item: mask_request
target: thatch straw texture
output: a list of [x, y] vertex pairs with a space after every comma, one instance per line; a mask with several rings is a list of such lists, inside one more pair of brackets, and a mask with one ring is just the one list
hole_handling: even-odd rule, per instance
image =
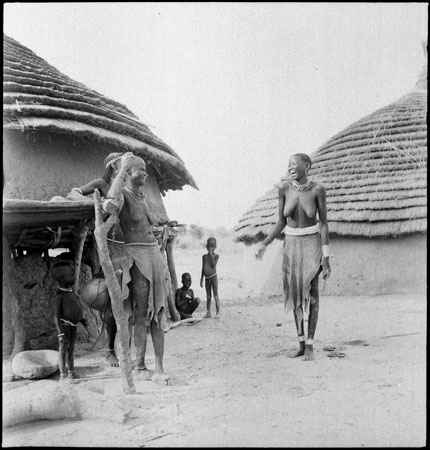
[[4, 35], [3, 110], [3, 129], [16, 129], [65, 134], [81, 137], [91, 141], [115, 144], [117, 151], [133, 151], [141, 156], [154, 167], [158, 184], [161, 190], [180, 189], [187, 184], [197, 187], [193, 178], [186, 168], [182, 159], [131, 112], [123, 105], [100, 94], [63, 74], [33, 52], [13, 39]]
[[[424, 68], [414, 89], [392, 104], [380, 109], [351, 125], [333, 137], [316, 151], [312, 156], [313, 163], [309, 178], [324, 185], [326, 189], [329, 227], [331, 235], [370, 237], [388, 237], [427, 231], [427, 63]], [[258, 200], [240, 219], [235, 228], [235, 240], [250, 244], [263, 240], [271, 230], [278, 217], [278, 192], [275, 186]]]

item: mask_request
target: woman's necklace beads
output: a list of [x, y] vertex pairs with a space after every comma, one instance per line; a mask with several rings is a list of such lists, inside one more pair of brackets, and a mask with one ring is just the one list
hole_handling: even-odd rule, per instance
[[310, 180], [309, 180], [305, 183], [304, 184], [300, 184], [298, 183], [294, 180], [292, 184], [292, 185], [296, 190], [301, 191], [305, 190], [310, 184]]

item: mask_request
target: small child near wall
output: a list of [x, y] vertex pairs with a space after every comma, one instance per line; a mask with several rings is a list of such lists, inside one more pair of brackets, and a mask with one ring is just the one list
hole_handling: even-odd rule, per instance
[[51, 271], [53, 278], [59, 283], [57, 294], [55, 300], [54, 319], [58, 334], [59, 342], [59, 358], [60, 382], [67, 381], [73, 382], [76, 377], [74, 370], [74, 347], [77, 335], [77, 331], [76, 327], [79, 322], [86, 327], [87, 323], [83, 316], [83, 310], [78, 296], [73, 290], [74, 279], [75, 271], [73, 263], [68, 261], [62, 261], [55, 264]]

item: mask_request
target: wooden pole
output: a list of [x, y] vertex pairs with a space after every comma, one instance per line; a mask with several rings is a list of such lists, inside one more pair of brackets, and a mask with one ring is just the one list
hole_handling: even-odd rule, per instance
[[165, 274], [168, 287], [168, 294], [167, 299], [168, 307], [171, 318], [171, 320], [175, 322], [181, 320], [180, 315], [176, 308], [175, 303], [175, 295], [176, 291], [173, 291], [172, 281], [171, 280], [169, 271], [168, 266], [165, 255], [163, 255], [165, 270]]
[[95, 228], [94, 233], [97, 244], [100, 262], [103, 270], [111, 301], [112, 309], [117, 326], [118, 348], [118, 356], [120, 367], [124, 393], [128, 394], [132, 394], [136, 392], [132, 371], [131, 354], [129, 343], [128, 323], [123, 304], [120, 285], [118, 281], [110, 258], [106, 240], [108, 232], [113, 225], [117, 217], [117, 214], [111, 214], [105, 223], [103, 219], [100, 194], [97, 188], [94, 193], [95, 209]]
[[[180, 315], [176, 308], [175, 303], [175, 295], [177, 287], [177, 282], [173, 285], [171, 267], [169, 263], [169, 254], [167, 249], [169, 244], [169, 238], [171, 227], [168, 225], [163, 225], [162, 238], [162, 242], [160, 250], [162, 253], [165, 269], [165, 274], [168, 287], [168, 294], [167, 299], [168, 307], [171, 318], [172, 321], [176, 322], [181, 319]], [[176, 274], [174, 274], [175, 280], [176, 281]]]
[[172, 284], [174, 292], [178, 289], [178, 285], [175, 266], [174, 261], [173, 252], [173, 248], [174, 240], [176, 236], [177, 235], [173, 234], [169, 238], [166, 245], [166, 250], [168, 266], [170, 274]]
[[89, 229], [85, 221], [81, 220], [77, 228], [78, 233], [77, 234], [77, 247], [75, 251], [74, 263], [75, 269], [75, 275], [74, 292], [79, 295], [79, 291], [80, 271], [83, 251], [86, 237]]
[[16, 295], [14, 286], [16, 282], [13, 270], [14, 270], [14, 263], [11, 257], [11, 251], [7, 239], [2, 235], [3, 253], [3, 302], [9, 302], [14, 340], [12, 354], [14, 356], [18, 353], [26, 349], [26, 338], [24, 324], [24, 320], [18, 300]]

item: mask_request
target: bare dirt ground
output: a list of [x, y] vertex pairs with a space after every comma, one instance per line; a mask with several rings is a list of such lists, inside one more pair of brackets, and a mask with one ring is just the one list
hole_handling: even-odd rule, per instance
[[[297, 341], [292, 313], [284, 314], [282, 297], [266, 298], [252, 298], [244, 294], [240, 281], [234, 278], [235, 257], [240, 258], [239, 254], [230, 256], [231, 271], [225, 271], [220, 284], [222, 311], [221, 320], [207, 319], [197, 324], [180, 326], [165, 334], [165, 369], [172, 379], [168, 386], [148, 381], [136, 381], [137, 394], [123, 395], [119, 369], [104, 366], [101, 350], [78, 349], [76, 356], [76, 370], [81, 377], [78, 386], [119, 400], [130, 407], [132, 412], [124, 424], [103, 420], [74, 420], [40, 421], [3, 429], [2, 446], [137, 447], [231, 446], [260, 447], [417, 447], [426, 445], [426, 295], [361, 297], [329, 297], [322, 295], [319, 321], [315, 343], [315, 360], [310, 362], [288, 358], [288, 351], [296, 347]], [[196, 296], [204, 292], [198, 287], [198, 266], [177, 255], [178, 274], [185, 270], [192, 272]], [[22, 380], [11, 383], [3, 382], [3, 391], [36, 381]], [[148, 340], [148, 367], [154, 366], [152, 342]], [[344, 357], [330, 357], [326, 346], [335, 347]], [[201, 316], [205, 312], [204, 301], [194, 315]], [[9, 360], [3, 360], [4, 375], [9, 369]], [[50, 380], [55, 384], [59, 378], [56, 373]], [[195, 262], [197, 252], [189, 253]]]

